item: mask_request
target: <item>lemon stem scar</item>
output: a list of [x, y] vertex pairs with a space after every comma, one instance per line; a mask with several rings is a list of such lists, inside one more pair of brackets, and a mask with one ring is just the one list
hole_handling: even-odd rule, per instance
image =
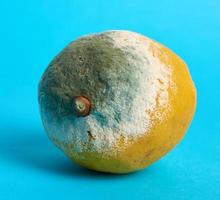
[[84, 117], [90, 114], [91, 108], [91, 103], [89, 99], [83, 96], [78, 96], [74, 98], [73, 107], [76, 115], [79, 117], [81, 116]]

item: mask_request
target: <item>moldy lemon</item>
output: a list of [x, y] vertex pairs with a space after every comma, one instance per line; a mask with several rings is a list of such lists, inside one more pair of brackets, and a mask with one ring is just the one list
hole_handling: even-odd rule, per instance
[[182, 138], [192, 119], [195, 110], [196, 98], [196, 90], [186, 65], [182, 60], [169, 49], [154, 41], [137, 33], [126, 31], [108, 31], [82, 37], [69, 44], [50, 64], [41, 78], [39, 85], [39, 104], [43, 124], [49, 137], [68, 157], [80, 165], [93, 170], [112, 173], [126, 173], [142, 169], [160, 158], [173, 148]]

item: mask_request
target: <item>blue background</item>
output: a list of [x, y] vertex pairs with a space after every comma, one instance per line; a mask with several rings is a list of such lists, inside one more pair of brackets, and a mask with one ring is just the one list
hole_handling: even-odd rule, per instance
[[[216, 0], [187, 0], [183, 1], [169, 0], [164, 1], [154, 0], [147, 1], [141, 0], [113, 0], [109, 1], [87, 0], [15, 0], [11, 1], [1, 0], [0, 5], [0, 196], [0, 200], [23, 199], [97, 199], [148, 199], [189, 200], [200, 199], [220, 199], [220, 127], [219, 118], [220, 108], [219, 104], [220, 92], [219, 88], [220, 58], [220, 2]], [[47, 138], [39, 116], [37, 98], [37, 86], [39, 78], [53, 57], [71, 41], [80, 36], [88, 33], [103, 31], [108, 29], [128, 29], [144, 34], [166, 45], [177, 53], [187, 62], [197, 88], [198, 96], [197, 110], [192, 124], [183, 141], [171, 152], [165, 157], [148, 168], [140, 172], [128, 175], [108, 175], [87, 171], [75, 165], [64, 156]]]

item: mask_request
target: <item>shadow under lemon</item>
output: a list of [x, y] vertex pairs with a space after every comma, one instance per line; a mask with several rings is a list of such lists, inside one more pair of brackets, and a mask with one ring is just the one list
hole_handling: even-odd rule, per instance
[[73, 176], [77, 177], [81, 177], [110, 178], [120, 178], [133, 175], [139, 172], [129, 174], [119, 175], [110, 174], [97, 172], [86, 169], [79, 166], [75, 164], [69, 159], [50, 142], [43, 130], [39, 127], [32, 128], [28, 124], [29, 128], [25, 128], [20, 126], [6, 126], [0, 129], [0, 154], [3, 159], [10, 162], [14, 165], [22, 165], [26, 167], [31, 168], [35, 170], [40, 170], [46, 173], [51, 173], [59, 175], [71, 177]]

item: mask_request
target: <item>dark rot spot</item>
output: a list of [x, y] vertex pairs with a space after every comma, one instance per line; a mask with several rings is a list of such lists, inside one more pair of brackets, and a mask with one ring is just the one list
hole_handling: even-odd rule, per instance
[[161, 79], [157, 79], [160, 84], [164, 84], [164, 83]]
[[84, 117], [90, 114], [91, 108], [91, 103], [89, 99], [83, 96], [78, 96], [74, 98], [73, 105], [74, 110], [75, 114], [79, 117]]
[[90, 140], [95, 140], [95, 138], [92, 134], [91, 131], [87, 131], [88, 135]]
[[145, 159], [151, 156], [155, 149], [154, 148], [150, 150], [145, 154]]

